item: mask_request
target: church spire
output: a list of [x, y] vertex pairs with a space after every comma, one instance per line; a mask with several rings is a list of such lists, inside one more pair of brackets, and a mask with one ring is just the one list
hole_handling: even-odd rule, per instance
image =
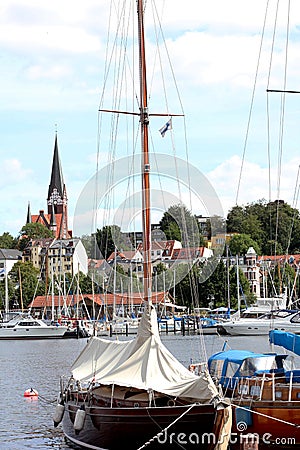
[[27, 224], [31, 223], [32, 221], [31, 215], [30, 202], [28, 202], [27, 214], [27, 218], [26, 223]]
[[55, 136], [54, 152], [53, 157], [51, 177], [48, 192], [48, 196], [47, 200], [48, 206], [48, 214], [52, 214], [52, 204], [54, 207], [54, 212], [57, 214], [61, 214], [66, 206], [67, 202], [66, 190], [65, 185], [63, 179], [62, 171], [60, 159], [58, 151], [57, 132]]

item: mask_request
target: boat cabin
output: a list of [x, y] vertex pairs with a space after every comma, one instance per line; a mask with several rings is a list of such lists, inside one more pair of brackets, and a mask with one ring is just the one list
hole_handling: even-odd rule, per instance
[[208, 361], [208, 365], [209, 371], [213, 379], [219, 383], [223, 388], [233, 390], [240, 378], [248, 378], [261, 375], [264, 373], [283, 373], [289, 369], [287, 362], [288, 355], [284, 354], [266, 353], [259, 353], [243, 350], [229, 350], [227, 351], [222, 351], [211, 356]]

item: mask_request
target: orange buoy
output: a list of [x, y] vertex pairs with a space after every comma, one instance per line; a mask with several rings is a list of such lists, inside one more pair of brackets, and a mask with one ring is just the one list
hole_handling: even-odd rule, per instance
[[24, 392], [24, 397], [38, 397], [38, 392], [32, 388], [28, 389]]

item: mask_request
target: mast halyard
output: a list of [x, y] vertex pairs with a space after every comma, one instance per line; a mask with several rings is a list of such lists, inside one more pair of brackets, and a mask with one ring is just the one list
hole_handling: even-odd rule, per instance
[[141, 130], [142, 170], [142, 208], [143, 238], [144, 259], [143, 268], [144, 294], [144, 301], [148, 303], [148, 308], [151, 304], [151, 287], [152, 281], [151, 252], [151, 230], [150, 207], [150, 169], [149, 156], [148, 133], [149, 119], [147, 97], [147, 88], [146, 65], [144, 30], [144, 9], [143, 0], [137, 0], [138, 28], [139, 59], [140, 81], [140, 114]]

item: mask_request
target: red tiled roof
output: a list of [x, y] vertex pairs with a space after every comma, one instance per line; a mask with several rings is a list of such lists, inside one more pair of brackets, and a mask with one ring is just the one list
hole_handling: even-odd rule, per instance
[[[51, 214], [43, 213], [43, 217], [41, 214], [33, 215], [31, 215], [31, 219], [32, 223], [40, 223], [48, 228], [50, 227], [51, 218]], [[63, 215], [61, 214], [55, 214], [56, 228], [56, 233], [55, 237], [59, 239], [59, 235], [61, 227]], [[68, 229], [68, 233], [70, 237], [72, 236], [72, 232]]]
[[110, 256], [107, 259], [107, 261], [110, 261], [115, 259], [115, 256], [124, 260], [130, 260], [134, 258], [137, 252], [138, 251], [124, 251], [122, 252], [117, 252], [116, 256], [115, 253], [116, 252], [112, 252]]
[[106, 263], [106, 260], [104, 259], [97, 260], [95, 259], [88, 259], [88, 264], [89, 268], [93, 268], [97, 269], [101, 268], [102, 265]]
[[[73, 306], [86, 300], [94, 301], [98, 306], [105, 305], [111, 306], [115, 303], [117, 305], [127, 305], [131, 304], [140, 306], [143, 302], [143, 293], [135, 293], [129, 297], [127, 293], [123, 294], [116, 294], [108, 293], [106, 294], [88, 294], [80, 295], [78, 300], [77, 295], [69, 295], [65, 297], [65, 302], [67, 306]], [[38, 296], [30, 303], [29, 308], [37, 308], [52, 307], [52, 296], [50, 295], [48, 296]], [[152, 293], [152, 304], [158, 304], [164, 302], [164, 292], [159, 292], [157, 293]], [[64, 302], [62, 296], [55, 295], [53, 298], [53, 304], [56, 309], [59, 305], [63, 308]]]
[[204, 247], [197, 247], [195, 248], [186, 248], [174, 249], [172, 255], [173, 258], [176, 259], [185, 259], [198, 257], [202, 257], [204, 252]]
[[[151, 250], [160, 250], [158, 249], [164, 250], [172, 242], [174, 246], [174, 241], [152, 241], [151, 244]], [[143, 243], [140, 243], [137, 248], [137, 250], [142, 251], [143, 251]]]

